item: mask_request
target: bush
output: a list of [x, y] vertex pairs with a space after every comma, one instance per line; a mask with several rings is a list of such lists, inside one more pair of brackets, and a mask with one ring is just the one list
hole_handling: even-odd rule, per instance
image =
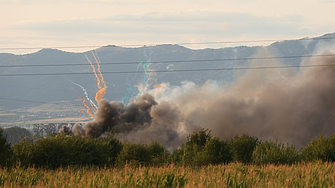
[[227, 142], [223, 141], [216, 137], [213, 137], [207, 141], [202, 152], [205, 157], [204, 159], [205, 159], [202, 164], [212, 164], [227, 163], [231, 161], [233, 157], [230, 146], [229, 145]]
[[229, 144], [223, 141], [216, 137], [212, 137], [208, 130], [203, 129], [198, 132], [196, 132], [188, 136], [186, 143], [182, 145], [180, 149], [173, 152], [173, 159], [175, 163], [179, 163], [193, 165], [204, 165], [211, 164], [226, 163], [232, 160], [232, 155]]
[[27, 139], [23, 139], [23, 140], [17, 143], [13, 146], [13, 150], [14, 160], [15, 162], [19, 162], [21, 166], [29, 166], [30, 162], [31, 164], [31, 159], [32, 145]]
[[25, 140], [22, 142], [14, 145], [14, 153], [16, 157], [24, 166], [33, 165], [39, 167], [56, 168], [61, 166], [78, 165], [96, 165], [101, 166], [105, 165], [109, 166], [113, 165], [118, 154], [121, 149], [121, 143], [117, 140], [113, 138], [96, 139], [92, 138], [76, 137], [56, 136], [58, 137], [52, 137], [42, 138], [31, 144]]
[[254, 150], [259, 143], [259, 142], [258, 138], [250, 136], [246, 134], [242, 134], [241, 136], [236, 136], [231, 139], [230, 143], [233, 155], [234, 162], [235, 161], [243, 163], [250, 163], [252, 160], [252, 155]]
[[121, 151], [117, 158], [117, 163], [119, 164], [123, 164], [130, 163], [136, 165], [140, 164], [142, 165], [146, 165], [150, 163], [151, 161], [150, 153], [149, 152], [146, 145], [142, 144], [126, 143], [124, 143]]
[[208, 140], [212, 137], [209, 130], [205, 129], [201, 129], [200, 131], [196, 132], [195, 132], [187, 137], [186, 146], [187, 147], [192, 148], [193, 146], [204, 147], [207, 141]]
[[252, 156], [252, 159], [255, 164], [266, 164], [270, 163], [275, 164], [291, 164], [298, 161], [299, 157], [298, 153], [293, 145], [285, 145], [281, 143], [268, 141], [259, 144], [255, 149]]
[[147, 147], [151, 160], [151, 163], [156, 165], [159, 164], [163, 164], [169, 161], [170, 155], [168, 151], [160, 144], [156, 142], [154, 142]]
[[302, 149], [301, 157], [303, 160], [310, 161], [315, 160], [330, 161], [334, 162], [335, 160], [335, 134], [333, 134], [328, 138], [327, 139], [324, 135], [320, 135], [320, 137], [317, 137], [310, 141], [307, 146]]
[[4, 129], [0, 128], [0, 166], [3, 166], [10, 165], [10, 164], [12, 161], [12, 150], [10, 145], [7, 141], [3, 134], [3, 130]]
[[201, 131], [195, 132], [187, 137], [187, 139], [185, 143], [181, 145], [181, 148], [173, 152], [173, 159], [175, 163], [190, 164], [192, 164], [196, 161], [200, 162], [205, 160], [200, 158], [205, 158], [204, 153], [201, 153], [203, 150], [207, 141], [211, 138], [210, 132], [206, 129], [202, 129]]

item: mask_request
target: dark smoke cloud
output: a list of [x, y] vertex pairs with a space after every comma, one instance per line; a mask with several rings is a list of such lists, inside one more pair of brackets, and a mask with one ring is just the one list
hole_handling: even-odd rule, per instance
[[85, 131], [80, 124], [76, 123], [73, 127], [72, 129], [73, 135], [77, 136], [81, 136], [85, 135]]
[[59, 134], [64, 135], [72, 135], [72, 132], [70, 128], [65, 125], [64, 124], [60, 130], [59, 129]]
[[94, 116], [94, 120], [87, 123], [82, 127], [76, 124], [73, 128], [74, 135], [85, 135], [91, 137], [99, 137], [108, 130], [112, 128], [117, 125], [128, 125], [134, 127], [146, 124], [150, 124], [152, 119], [150, 115], [150, 110], [152, 106], [157, 104], [153, 97], [148, 94], [144, 94], [140, 96], [130, 104], [126, 106], [119, 102], [114, 102], [116, 101], [110, 102], [105, 99], [101, 100], [98, 105], [98, 108]]
[[[117, 102], [101, 101], [93, 121], [84, 125], [83, 130], [79, 125], [73, 130], [74, 135], [83, 134], [94, 137], [98, 137], [110, 128], [118, 125], [130, 126], [131, 130], [117, 135], [127, 140], [136, 142], [149, 143], [153, 141], [158, 141], [170, 148], [177, 148], [187, 135], [202, 128], [210, 129], [212, 134], [228, 140], [237, 134], [248, 133], [263, 139], [275, 139], [294, 144], [298, 147], [303, 146], [314, 137], [322, 133], [327, 135], [335, 132], [335, 67], [317, 67], [298, 70], [280, 70], [276, 69], [260, 70], [249, 70], [234, 83], [224, 87], [219, 87], [215, 81], [209, 81], [200, 87], [185, 82], [183, 87], [171, 87], [167, 84], [161, 93], [150, 92], [157, 95], [158, 104], [152, 95], [144, 94], [136, 99], [130, 104], [126, 106]], [[335, 64], [335, 58], [331, 57], [314, 60], [316, 61], [302, 62], [313, 64]]]
[[[211, 129], [213, 134], [222, 138], [228, 139], [237, 134], [248, 133], [259, 137], [263, 139], [278, 139], [282, 141], [292, 143], [299, 147], [303, 146], [311, 139], [321, 133], [329, 134], [335, 132], [335, 100], [334, 96], [335, 92], [335, 67], [316, 67], [302, 70], [288, 79], [284, 79], [275, 72], [279, 71], [274, 69], [266, 71], [249, 71], [242, 77], [229, 90], [223, 89], [216, 90], [217, 95], [213, 96], [206, 94], [202, 88], [191, 93], [184, 94], [177, 100], [182, 104], [179, 109], [186, 109], [193, 100], [193, 109], [186, 111], [185, 126], [188, 133], [203, 127]], [[312, 64], [335, 64], [335, 58], [329, 57], [310, 62]]]

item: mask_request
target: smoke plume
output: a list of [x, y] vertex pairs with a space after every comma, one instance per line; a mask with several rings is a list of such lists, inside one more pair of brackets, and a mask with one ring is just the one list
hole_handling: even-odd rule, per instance
[[[126, 106], [118, 102], [109, 102], [105, 100], [100, 101], [93, 121], [84, 125], [82, 130], [78, 131], [80, 126], [76, 126], [73, 131], [75, 135], [85, 135], [93, 137], [98, 137], [109, 129], [119, 127], [127, 127], [124, 131], [120, 131], [117, 135], [127, 140], [136, 142], [149, 143], [156, 140], [169, 148], [177, 148], [187, 135], [202, 128], [210, 129], [213, 135], [225, 139], [229, 139], [237, 134], [247, 133], [262, 139], [278, 139], [279, 141], [291, 143], [299, 147], [303, 146], [314, 137], [322, 133], [327, 135], [335, 132], [335, 67], [331, 66], [303, 68], [298, 70], [286, 69], [249, 70], [233, 83], [223, 86], [215, 81], [209, 81], [201, 87], [189, 82], [184, 82], [182, 86], [173, 87], [166, 83], [158, 94], [154, 90], [138, 97], [133, 102]], [[335, 64], [335, 57], [326, 57], [302, 63], [324, 65]]]

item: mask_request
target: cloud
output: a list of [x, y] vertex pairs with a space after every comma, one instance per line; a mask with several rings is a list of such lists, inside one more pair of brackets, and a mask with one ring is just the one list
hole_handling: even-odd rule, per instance
[[[27, 44], [22, 46], [45, 46], [92, 45], [99, 45], [116, 44], [114, 45], [138, 44], [181, 43], [194, 41], [198, 42], [219, 41], [249, 40], [268, 39], [284, 39], [320, 35], [332, 30], [324, 27], [309, 28], [304, 25], [306, 19], [300, 15], [290, 15], [278, 17], [273, 17], [257, 16], [247, 13], [230, 13], [206, 11], [173, 11], [169, 12], [150, 12], [127, 14], [111, 14], [107, 16], [98, 16], [94, 18], [86, 19], [79, 17], [68, 19], [56, 19], [34, 20], [15, 23], [5, 27], [3, 31], [7, 30], [6, 38], [12, 38], [12, 44], [18, 43], [16, 39]], [[191, 48], [214, 48], [225, 47], [219, 44], [217, 45], [192, 45]], [[231, 44], [226, 44], [225, 46], [231, 46]], [[247, 45], [255, 45], [253, 44], [244, 44]], [[256, 44], [259, 45], [267, 45], [265, 44]], [[33, 36], [34, 40], [30, 40]]]
[[112, 33], [117, 33], [122, 35], [127, 34], [137, 34], [141, 33], [146, 34], [175, 35], [185, 34], [196, 35], [213, 35], [229, 37], [234, 36], [247, 35], [268, 35], [280, 33], [291, 34], [304, 34], [310, 31], [304, 32], [302, 24], [303, 17], [296, 15], [276, 18], [264, 17], [260, 17], [245, 13], [218, 13], [206, 11], [191, 11], [182, 13], [174, 12], [159, 13], [157, 12], [150, 12], [141, 14], [125, 15], [116, 15], [95, 19], [68, 19], [39, 22], [29, 22], [16, 25], [14, 29], [27, 30], [49, 35], [60, 34], [82, 34], [87, 33], [91, 34]]
[[42, 5], [48, 5], [52, 4], [57, 5], [62, 4], [65, 6], [69, 4], [73, 4], [82, 5], [86, 4], [91, 5], [97, 5], [101, 4], [108, 5], [127, 5], [131, 4], [134, 5], [145, 2], [150, 3], [150, 0], [136, 0], [138, 1], [132, 0], [56, 0], [58, 1], [52, 0], [0, 0], [0, 5], [16, 5], [23, 6]]

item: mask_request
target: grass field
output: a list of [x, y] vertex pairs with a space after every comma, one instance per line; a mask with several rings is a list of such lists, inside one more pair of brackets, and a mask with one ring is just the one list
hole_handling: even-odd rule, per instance
[[76, 167], [52, 170], [33, 168], [29, 168], [25, 169], [20, 167], [0, 170], [0, 186], [3, 187], [83, 187], [335, 187], [335, 170], [334, 163], [314, 162], [316, 163], [301, 163], [293, 165], [268, 165], [264, 166], [246, 165], [233, 163], [226, 165], [219, 165], [200, 167], [181, 167], [172, 165], [161, 167], [140, 167], [134, 168], [127, 166], [120, 168], [102, 168]]

